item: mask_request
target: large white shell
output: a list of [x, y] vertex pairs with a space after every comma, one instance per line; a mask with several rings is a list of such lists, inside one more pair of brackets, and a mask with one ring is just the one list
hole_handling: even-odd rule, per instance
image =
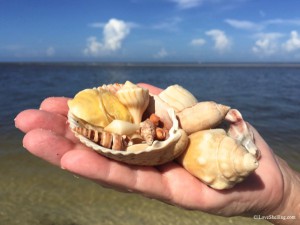
[[245, 148], [232, 138], [226, 135], [226, 132], [222, 129], [212, 129], [208, 130], [205, 130], [194, 133], [189, 136], [190, 142], [189, 146], [184, 154], [180, 156], [179, 162], [182, 164], [185, 169], [208, 185], [216, 189], [227, 189], [242, 181], [258, 167], [258, 162], [255, 156], [249, 153]]
[[[140, 145], [130, 147], [124, 151], [108, 149], [97, 144], [82, 135], [75, 132], [75, 136], [78, 137], [81, 142], [101, 154], [112, 159], [130, 164], [141, 165], [148, 165], [146, 166], [163, 164], [167, 162], [171, 161], [179, 156], [186, 148], [188, 144], [188, 138], [185, 132], [181, 129], [179, 127], [174, 110], [169, 110], [169, 115], [173, 121], [173, 125], [169, 131], [169, 137], [164, 141], [154, 141], [152, 145], [150, 146], [142, 144]], [[69, 112], [68, 119], [71, 130], [74, 130], [74, 127], [82, 126], [81, 125], [80, 121], [76, 118]]]

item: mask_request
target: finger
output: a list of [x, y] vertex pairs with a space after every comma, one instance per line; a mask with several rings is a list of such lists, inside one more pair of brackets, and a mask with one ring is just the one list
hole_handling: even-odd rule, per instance
[[[250, 125], [251, 130], [252, 130], [254, 135], [255, 143], [260, 151], [261, 151], [261, 156], [259, 160], [259, 165], [255, 172], [261, 179], [264, 184], [264, 189], [265, 193], [271, 193], [274, 188], [274, 184], [278, 190], [282, 190], [283, 188], [283, 177], [282, 179], [280, 168], [273, 152], [273, 151], [256, 129]], [[266, 204], [273, 199], [271, 198], [265, 201]]]
[[153, 95], [158, 95], [162, 90], [162, 89], [146, 83], [139, 83], [138, 85], [147, 89], [149, 89], [150, 93], [155, 94]]
[[258, 171], [262, 169], [265, 169], [265, 167], [273, 167], [275, 163], [276, 164], [277, 164], [276, 160], [274, 156], [273, 150], [271, 148], [266, 142], [263, 138], [255, 128], [249, 124], [250, 128], [252, 131], [254, 135], [254, 140], [257, 147], [260, 151], [261, 152], [261, 156], [259, 160], [260, 165], [257, 170]]
[[68, 112], [68, 108], [67, 103], [69, 99], [70, 98], [62, 97], [51, 97], [47, 98], [41, 103], [40, 108], [41, 109], [45, 111], [46, 111], [59, 114], [64, 115], [66, 116]]
[[267, 152], [268, 154], [272, 154], [272, 155], [274, 154], [272, 150], [263, 138], [259, 133], [252, 125], [248, 123], [249, 126], [253, 133], [254, 137], [254, 139], [255, 143], [260, 151], [264, 151], [265, 155]]
[[86, 150], [86, 147], [82, 145], [77, 145], [70, 140], [62, 136], [48, 130], [40, 129], [34, 129], [27, 133], [24, 137], [23, 142], [23, 146], [30, 152], [34, 155], [43, 159], [55, 165], [60, 166], [60, 161], [62, 156], [67, 152], [71, 150], [75, 149], [79, 147]]
[[15, 126], [24, 132], [27, 132], [34, 129], [40, 128], [44, 129], [51, 130], [59, 134], [65, 134], [67, 127], [66, 121], [66, 117], [56, 114], [48, 112], [41, 110], [32, 109], [28, 109], [23, 111], [16, 116], [15, 121]]

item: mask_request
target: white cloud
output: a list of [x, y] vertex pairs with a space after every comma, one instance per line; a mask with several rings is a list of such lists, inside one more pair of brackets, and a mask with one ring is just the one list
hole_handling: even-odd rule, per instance
[[237, 7], [239, 5], [248, 0], [167, 0], [174, 3], [175, 3], [179, 9], [183, 9], [181, 10], [188, 9], [198, 7], [203, 5], [204, 4], [218, 4], [218, 8], [221, 10], [230, 10]]
[[299, 49], [300, 49], [300, 38], [297, 31], [293, 30], [294, 31], [291, 31], [290, 35], [290, 39], [289, 39], [282, 45], [284, 50], [288, 51], [289, 52], [295, 51]]
[[222, 30], [214, 29], [206, 32], [206, 35], [211, 36], [211, 37], [215, 42], [214, 48], [220, 52], [221, 53], [230, 48], [231, 44], [230, 40], [228, 38], [225, 33]]
[[46, 55], [50, 57], [55, 55], [55, 48], [53, 47], [48, 47], [46, 51]]
[[95, 56], [99, 54], [100, 54], [100, 52], [105, 50], [104, 45], [102, 43], [98, 42], [96, 37], [92, 36], [87, 39], [87, 46], [84, 50], [84, 54], [87, 55], [91, 55]]
[[154, 25], [153, 26], [154, 29], [158, 29], [172, 31], [177, 31], [179, 29], [178, 26], [178, 24], [183, 20], [179, 17], [173, 17], [175, 18], [170, 18], [165, 21], [162, 22]]
[[168, 56], [170, 54], [163, 48], [161, 48], [155, 55], [154, 53], [154, 58], [164, 58]]
[[121, 20], [116, 19], [112, 18], [103, 26], [103, 38], [102, 42], [99, 42], [96, 37], [92, 36], [87, 39], [87, 45], [85, 49], [84, 48], [84, 53], [85, 55], [89, 55], [96, 56], [102, 54], [107, 54], [116, 51], [122, 47], [122, 43], [125, 38], [127, 37], [130, 32], [132, 25], [131, 23], [127, 23]]
[[280, 33], [258, 33], [260, 34], [256, 34], [256, 37], [259, 39], [254, 43], [256, 44], [252, 47], [252, 51], [255, 53], [265, 55], [272, 55], [276, 53], [279, 50], [278, 45], [278, 39], [284, 36]]
[[284, 19], [276, 18], [278, 19], [274, 19], [263, 21], [262, 23], [266, 25], [294, 25], [299, 26], [300, 24], [300, 19]]
[[196, 39], [194, 39], [189, 43], [193, 46], [203, 46], [206, 42], [204, 39], [200, 38]]
[[274, 18], [276, 19], [264, 20], [259, 22], [255, 22], [244, 20], [229, 19], [225, 19], [225, 22], [231, 26], [238, 29], [251, 30], [262, 30], [269, 26], [275, 25], [286, 26], [300, 26], [300, 19], [286, 19]]
[[202, 4], [203, 2], [203, 0], [171, 0], [169, 1], [175, 2], [180, 9], [186, 9], [196, 7]]
[[243, 20], [227, 19], [224, 21], [229, 24], [231, 26], [238, 29], [251, 30], [259, 30], [263, 28], [263, 26], [259, 24], [249, 21]]

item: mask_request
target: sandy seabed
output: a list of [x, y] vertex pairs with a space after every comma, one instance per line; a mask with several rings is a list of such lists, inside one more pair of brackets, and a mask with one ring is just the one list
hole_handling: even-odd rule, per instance
[[236, 217], [226, 218], [207, 214], [202, 212], [185, 210], [159, 202], [159, 201], [148, 199], [136, 194], [120, 193], [113, 190], [103, 188], [96, 184], [87, 180], [75, 176], [69, 173], [51, 165], [31, 155], [24, 150], [23, 151], [0, 156], [0, 170], [2, 171], [0, 185], [0, 224], [15, 225], [115, 225], [121, 224], [126, 225], [140, 224], [149, 225], [176, 224], [180, 225], [197, 224], [210, 224], [214, 225], [223, 224], [242, 224], [246, 225], [259, 224], [270, 224], [263, 220], [255, 220], [251, 218]]

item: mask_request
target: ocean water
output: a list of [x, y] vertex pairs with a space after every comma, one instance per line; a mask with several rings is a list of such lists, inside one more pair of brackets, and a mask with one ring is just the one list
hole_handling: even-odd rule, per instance
[[71, 97], [80, 90], [105, 84], [118, 82], [122, 83], [129, 80], [135, 83], [146, 82], [163, 88], [176, 83], [181, 85], [191, 91], [199, 101], [212, 100], [239, 109], [243, 115], [244, 119], [252, 124], [259, 131], [276, 153], [286, 160], [295, 169], [300, 171], [300, 65], [271, 64], [267, 65], [233, 65], [159, 64], [111, 64], [65, 63], [28, 64], [4, 63], [0, 65], [0, 100], [1, 104], [0, 119], [0, 169], [1, 173], [0, 188], [0, 224], [22, 224], [61, 225], [118, 224], [188, 224], [266, 224], [266, 222], [238, 217], [226, 218], [209, 215], [204, 213], [187, 211], [133, 194], [126, 194], [102, 188], [95, 184], [61, 170], [27, 153], [22, 146], [22, 140], [23, 134], [15, 128], [13, 119], [20, 111], [30, 108], [38, 108], [41, 101], [45, 98], [51, 96], [64, 96]]

